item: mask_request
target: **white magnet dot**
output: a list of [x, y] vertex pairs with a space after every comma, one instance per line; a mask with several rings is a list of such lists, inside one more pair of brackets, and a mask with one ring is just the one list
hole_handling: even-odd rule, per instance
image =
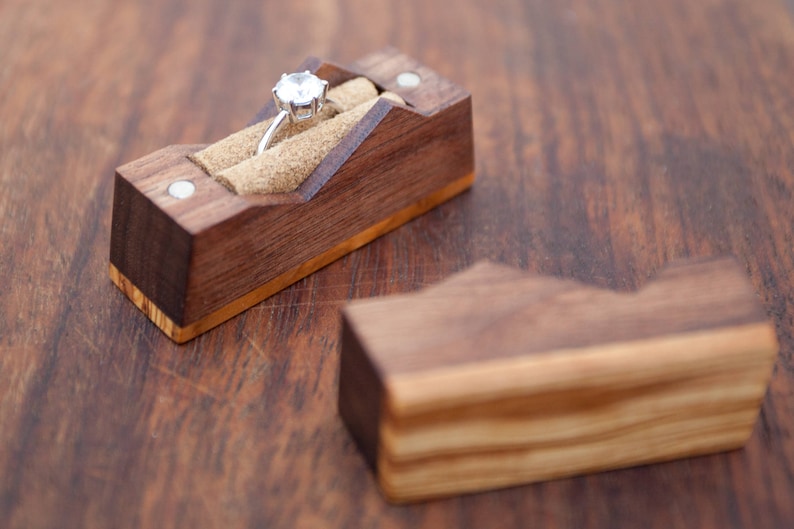
[[175, 198], [179, 199], [183, 199], [188, 197], [192, 195], [195, 191], [195, 185], [191, 181], [185, 180], [180, 180], [174, 182], [169, 185], [168, 190], [169, 195]]
[[418, 86], [421, 82], [421, 77], [416, 72], [408, 72], [400, 73], [397, 77], [397, 86], [409, 88]]

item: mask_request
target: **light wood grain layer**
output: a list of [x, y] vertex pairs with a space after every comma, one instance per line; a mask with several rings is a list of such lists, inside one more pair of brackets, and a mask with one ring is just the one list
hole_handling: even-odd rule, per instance
[[[659, 461], [740, 447], [752, 431], [778, 349], [775, 330], [767, 321], [748, 282], [734, 260], [727, 258], [671, 265], [637, 292], [619, 293], [554, 278], [537, 276], [484, 262], [419, 293], [355, 302], [344, 310], [345, 329], [340, 380], [340, 412], [375, 470], [384, 493], [393, 501], [409, 501]], [[378, 402], [358, 405], [343, 401], [357, 398], [344, 384], [375, 388]], [[348, 346], [355, 355], [355, 360], [345, 360]], [[364, 371], [351, 362], [372, 364]]]
[[378, 465], [379, 482], [387, 495], [398, 502], [548, 479], [732, 449], [742, 446], [752, 431], [777, 352], [774, 330], [765, 323], [635, 343], [605, 345], [570, 351], [550, 351], [542, 356], [516, 361], [496, 361], [463, 369], [387, 378]]

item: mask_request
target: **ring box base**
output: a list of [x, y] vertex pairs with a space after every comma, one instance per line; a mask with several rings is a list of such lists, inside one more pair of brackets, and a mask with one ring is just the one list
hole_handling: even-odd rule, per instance
[[[297, 71], [308, 70], [336, 85], [363, 74], [382, 89], [398, 93], [406, 102], [405, 106], [381, 98], [295, 192], [266, 195], [236, 195], [221, 186], [186, 157], [206, 145], [171, 146], [120, 167], [116, 170], [110, 255], [110, 277], [128, 298], [173, 340], [180, 343], [197, 336], [326, 265], [468, 189], [474, 180], [471, 94], [417, 62], [391, 49], [370, 55], [346, 68], [309, 58]], [[176, 180], [190, 180], [195, 186], [194, 195], [181, 200], [168, 195], [168, 186]], [[416, 87], [398, 87], [397, 76], [406, 71], [419, 73], [422, 82]], [[252, 123], [274, 116], [278, 111], [272, 101], [259, 112]]]

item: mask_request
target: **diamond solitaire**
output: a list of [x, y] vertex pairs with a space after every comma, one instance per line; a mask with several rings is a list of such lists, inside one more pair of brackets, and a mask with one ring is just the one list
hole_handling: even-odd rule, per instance
[[307, 71], [300, 73], [284, 74], [273, 89], [273, 94], [275, 102], [280, 111], [266, 131], [258, 146], [256, 154], [260, 154], [270, 146], [277, 131], [285, 122], [287, 117], [293, 123], [313, 118], [322, 108], [325, 103], [328, 90], [328, 82]]
[[329, 83], [308, 72], [287, 74], [283, 75], [273, 90], [274, 95], [279, 108], [290, 111], [290, 119], [295, 120], [309, 119], [324, 105]]

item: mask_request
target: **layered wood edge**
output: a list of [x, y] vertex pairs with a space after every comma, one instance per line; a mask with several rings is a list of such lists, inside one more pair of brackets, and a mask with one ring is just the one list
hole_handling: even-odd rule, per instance
[[109, 266], [109, 275], [111, 280], [127, 297], [142, 312], [162, 331], [176, 343], [184, 343], [230, 319], [287, 287], [368, 243], [464, 192], [472, 186], [476, 175], [472, 172], [463, 177], [448, 184], [411, 205], [380, 221], [352, 237], [330, 248], [324, 252], [267, 282], [203, 318], [184, 326], [178, 325], [169, 317], [110, 262]]
[[[767, 322], [751, 324], [635, 341], [566, 350], [551, 350], [537, 356], [499, 360], [386, 377], [379, 426], [376, 473], [379, 486], [390, 502], [404, 503], [620, 468], [740, 448], [751, 434], [779, 347], [773, 326]], [[594, 412], [577, 410], [536, 419], [514, 414], [517, 406], [535, 407], [550, 394], [560, 399], [602, 394], [607, 387], [621, 394], [616, 401]], [[455, 420], [454, 410], [459, 406], [478, 409], [476, 413], [464, 413], [465, 419]], [[707, 350], [710, 354], [692, 356], [691, 350]], [[581, 365], [588, 365], [588, 378], [583, 377]]]
[[728, 256], [670, 264], [637, 290], [623, 293], [483, 262], [419, 292], [353, 302], [343, 309], [338, 404], [340, 415], [375, 475], [378, 485], [389, 502], [406, 503], [725, 451], [741, 447], [752, 434], [779, 349], [776, 333], [739, 264]]

